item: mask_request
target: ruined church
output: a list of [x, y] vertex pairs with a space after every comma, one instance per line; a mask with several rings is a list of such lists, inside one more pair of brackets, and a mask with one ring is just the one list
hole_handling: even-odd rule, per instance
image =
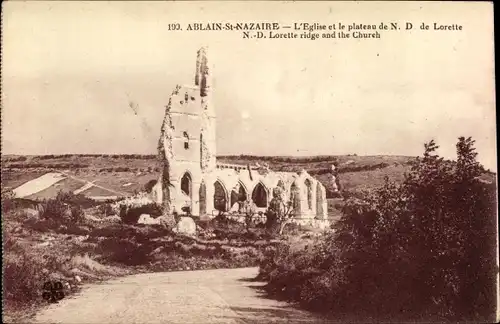
[[[168, 207], [168, 212], [182, 214], [187, 210], [194, 216], [215, 216], [221, 212], [238, 214], [245, 200], [252, 200], [258, 210], [263, 212], [267, 209], [274, 194], [280, 191], [285, 201], [292, 203], [295, 222], [314, 225], [327, 223], [327, 210], [326, 191], [323, 185], [304, 170], [298, 173], [290, 172], [276, 172], [257, 166], [217, 163], [216, 158], [216, 112], [213, 105], [211, 76], [213, 72], [207, 58], [207, 48], [201, 48], [197, 54], [195, 79], [192, 86], [176, 86], [166, 107], [158, 148], [159, 155], [163, 170], [159, 180], [153, 190], [154, 201]], [[281, 191], [275, 190], [279, 186]]]

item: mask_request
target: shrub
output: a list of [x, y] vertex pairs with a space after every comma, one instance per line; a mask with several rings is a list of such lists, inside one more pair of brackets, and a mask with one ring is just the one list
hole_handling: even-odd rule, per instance
[[386, 180], [385, 185], [377, 191], [369, 193], [363, 199], [352, 197], [346, 201], [340, 221], [336, 223], [334, 232], [313, 248], [295, 251], [282, 247], [267, 255], [261, 264], [261, 275], [269, 280], [268, 291], [279, 293], [308, 307], [334, 312], [338, 315], [346, 312], [364, 319], [403, 321], [413, 320], [436, 321], [451, 320], [489, 322], [494, 320], [496, 303], [495, 282], [498, 269], [496, 265], [496, 188], [494, 184], [486, 184], [478, 179], [482, 169], [477, 162], [472, 139], [460, 137], [457, 146], [457, 161], [452, 163], [434, 154], [438, 146], [432, 141], [426, 145], [423, 157], [415, 161], [403, 184], [398, 186]]
[[15, 196], [12, 190], [2, 190], [1, 195], [1, 208], [2, 214], [4, 214], [13, 209], [17, 206]]
[[128, 224], [136, 224], [142, 214], [149, 214], [153, 216], [158, 216], [162, 215], [163, 211], [161, 206], [155, 203], [149, 203], [142, 206], [134, 206], [130, 207], [126, 205], [120, 205], [120, 217], [123, 223]]
[[41, 276], [43, 268], [39, 261], [34, 257], [23, 252], [19, 252], [15, 253], [11, 252], [9, 253], [5, 253], [3, 259], [3, 297], [7, 301], [11, 301], [23, 303], [34, 300], [39, 296], [41, 281]]
[[63, 202], [72, 206], [79, 206], [85, 209], [93, 207], [97, 205], [98, 203], [91, 199], [81, 194], [75, 194], [71, 192], [66, 192], [60, 191], [57, 195], [55, 199]]
[[157, 180], [155, 179], [151, 179], [153, 180], [149, 180], [144, 186], [144, 191], [148, 193], [152, 193], [151, 192], [153, 188], [157, 183]]
[[61, 273], [68, 260], [64, 255], [56, 254], [40, 254], [30, 250], [17, 243], [15, 239], [9, 236], [4, 237], [5, 248], [3, 256], [3, 296], [4, 302], [12, 303], [20, 305], [31, 303], [39, 299], [41, 287], [48, 278], [49, 274]]
[[62, 225], [80, 223], [84, 222], [85, 216], [83, 210], [80, 204], [77, 203], [76, 196], [67, 193], [59, 192], [54, 199], [49, 199], [43, 202], [40, 215], [42, 219], [43, 219], [54, 225]]
[[294, 214], [294, 201], [285, 202], [283, 190], [279, 187], [274, 189], [273, 195], [273, 199], [270, 201], [268, 210], [266, 212], [266, 225], [268, 229], [272, 231], [276, 230], [276, 227], [279, 226], [278, 232], [281, 236], [286, 225], [292, 221]]
[[119, 201], [112, 205], [113, 208], [120, 217], [125, 224], [136, 224], [141, 214], [149, 214], [152, 216], [159, 216], [163, 215], [163, 207], [160, 205], [153, 202], [147, 194], [141, 193], [143, 194], [137, 194], [133, 196]]
[[5, 160], [7, 162], [23, 162], [27, 160], [27, 157], [23, 156], [20, 156], [16, 157], [6, 157]]
[[98, 212], [106, 216], [110, 216], [115, 214], [115, 212], [111, 204], [107, 202], [105, 202], [97, 207]]
[[74, 224], [70, 224], [63, 226], [63, 228], [64, 234], [75, 235], [83, 236], [91, 233], [91, 228], [87, 226], [85, 226]]
[[99, 242], [96, 250], [108, 261], [114, 263], [120, 263], [126, 265], [133, 266], [148, 263], [152, 258], [148, 255], [151, 251], [151, 246], [140, 244], [131, 238], [123, 239], [111, 237], [112, 238], [107, 238]]

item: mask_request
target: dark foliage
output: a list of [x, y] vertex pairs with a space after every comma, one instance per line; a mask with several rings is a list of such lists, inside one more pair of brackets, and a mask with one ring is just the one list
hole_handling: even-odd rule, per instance
[[5, 251], [3, 255], [3, 269], [2, 273], [3, 277], [2, 294], [4, 304], [15, 305], [23, 305], [40, 299], [41, 284], [48, 279], [48, 274], [60, 270], [62, 265], [67, 264], [69, 259], [67, 256], [51, 253], [41, 253], [37, 251], [33, 251], [18, 243], [16, 238], [6, 233], [3, 233], [3, 242]]
[[114, 211], [111, 204], [107, 202], [106, 202], [104, 203], [103, 203], [97, 207], [99, 212], [103, 215], [105, 216], [109, 216], [114, 214]]
[[13, 209], [18, 205], [17, 201], [14, 194], [11, 190], [7, 190], [3, 191], [2, 189], [1, 196], [1, 208], [2, 214], [4, 214]]
[[54, 164], [46, 163], [33, 162], [29, 162], [27, 163], [10, 163], [6, 164], [6, 167], [19, 169], [28, 168], [45, 168], [49, 169], [68, 170], [79, 169], [84, 168], [88, 168], [89, 166], [88, 164], [74, 163], [52, 163]]
[[269, 281], [268, 290], [299, 302], [310, 308], [365, 320], [370, 319], [377, 321], [458, 321], [491, 322], [495, 319], [496, 295], [495, 281], [498, 270], [496, 264], [496, 190], [495, 183], [487, 183], [479, 179], [483, 169], [477, 162], [473, 139], [461, 137], [457, 144], [457, 162], [449, 162], [435, 154], [437, 146], [433, 141], [425, 145], [424, 156], [416, 160], [402, 185], [397, 186], [386, 179], [386, 184], [377, 191], [362, 199], [351, 197], [346, 202], [341, 220], [336, 224], [336, 231], [311, 248], [294, 252], [283, 246], [270, 254], [261, 264], [261, 276]]
[[152, 216], [162, 216], [163, 212], [162, 206], [154, 203], [144, 205], [135, 207], [133, 206], [122, 205], [120, 208], [120, 217], [123, 223], [128, 224], [136, 224], [142, 214], [148, 214]]
[[9, 157], [1, 158], [6, 162], [23, 162], [27, 160], [27, 157], [25, 156], [18, 156], [14, 157]]
[[86, 204], [91, 204], [86, 197], [65, 192], [59, 192], [55, 198], [46, 200], [40, 205], [40, 218], [44, 220], [49, 224], [56, 226], [82, 223], [85, 217], [82, 206]]
[[144, 186], [144, 188], [145, 192], [150, 193], [151, 193], [152, 190], [155, 185], [157, 184], [158, 180], [156, 179], [151, 179], [153, 180], [149, 180]]

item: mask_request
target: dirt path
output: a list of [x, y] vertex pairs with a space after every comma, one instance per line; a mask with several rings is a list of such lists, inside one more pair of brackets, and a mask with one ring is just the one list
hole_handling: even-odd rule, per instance
[[67, 324], [86, 323], [180, 323], [184, 324], [239, 323], [245, 324], [256, 323], [327, 323], [327, 321], [307, 312], [292, 307], [286, 303], [264, 298], [258, 288], [264, 284], [248, 281], [256, 276], [258, 268], [246, 268], [242, 269], [229, 269], [143, 274], [130, 276], [87, 287], [74, 297], [66, 299], [43, 310], [35, 318], [36, 323], [63, 323]]

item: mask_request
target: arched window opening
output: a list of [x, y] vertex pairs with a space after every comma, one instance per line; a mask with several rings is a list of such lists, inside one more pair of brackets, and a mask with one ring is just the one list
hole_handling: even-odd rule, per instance
[[240, 205], [241, 208], [241, 202], [243, 202], [247, 200], [247, 193], [243, 185], [239, 182], [237, 186], [231, 192], [231, 203], [230, 201], [231, 208], [237, 203], [239, 203]]
[[206, 214], [206, 187], [204, 182], [203, 181], [200, 185], [199, 192], [199, 200], [200, 216]]
[[256, 206], [260, 208], [266, 208], [268, 203], [267, 191], [266, 190], [262, 183], [259, 182], [255, 187], [252, 193], [252, 199]]
[[186, 195], [191, 198], [192, 194], [192, 183], [191, 176], [186, 172], [181, 179], [181, 191]]
[[307, 194], [307, 205], [309, 210], [312, 210], [313, 205], [312, 194], [312, 183], [308, 178], [307, 180], [306, 178], [305, 183]]
[[214, 184], [214, 208], [219, 211], [226, 212], [227, 210], [227, 198], [226, 191], [222, 184], [221, 185], [220, 181], [216, 181]]
[[316, 212], [317, 216], [323, 216], [323, 191], [319, 182], [317, 183], [316, 198]]
[[293, 183], [290, 189], [290, 200], [292, 203], [293, 209], [293, 213], [296, 215], [300, 214], [301, 208], [300, 191], [298, 187], [295, 183]]
[[189, 136], [187, 132], [183, 132], [184, 142], [184, 147], [185, 149], [189, 149]]

